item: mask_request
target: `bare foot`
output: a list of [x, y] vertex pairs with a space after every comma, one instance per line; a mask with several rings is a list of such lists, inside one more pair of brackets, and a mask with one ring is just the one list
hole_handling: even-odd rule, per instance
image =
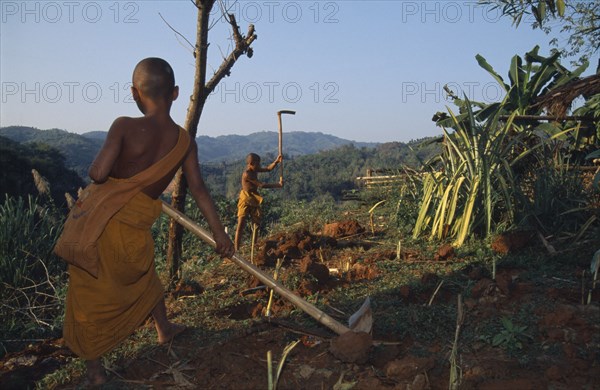
[[174, 339], [177, 335], [181, 333], [186, 329], [185, 325], [173, 323], [169, 322], [165, 330], [158, 330], [158, 343], [162, 345], [168, 343]]
[[108, 378], [106, 375], [104, 368], [101, 363], [100, 359], [86, 361], [87, 376], [86, 374], [88, 383], [93, 386], [101, 385], [107, 382]]

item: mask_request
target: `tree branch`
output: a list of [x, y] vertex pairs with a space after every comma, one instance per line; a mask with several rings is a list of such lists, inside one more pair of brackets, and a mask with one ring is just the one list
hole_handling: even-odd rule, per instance
[[223, 78], [230, 75], [230, 72], [237, 59], [245, 53], [250, 59], [253, 54], [252, 48], [250, 46], [257, 38], [254, 25], [250, 24], [246, 36], [243, 36], [240, 32], [234, 14], [229, 14], [229, 21], [232, 29], [235, 46], [234, 50], [230, 53], [217, 70], [209, 81], [205, 84], [205, 96], [208, 96], [216, 87]]
[[181, 37], [189, 44], [192, 49], [194, 49], [194, 45], [183, 35], [173, 28], [164, 18], [160, 12], [158, 14], [166, 25], [175, 33]]

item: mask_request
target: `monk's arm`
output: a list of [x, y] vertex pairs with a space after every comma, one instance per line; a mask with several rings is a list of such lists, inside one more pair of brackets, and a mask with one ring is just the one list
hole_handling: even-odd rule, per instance
[[256, 170], [259, 172], [269, 172], [273, 170], [283, 159], [283, 157], [282, 155], [278, 155], [278, 157], [270, 164], [267, 167], [263, 168], [261, 167]]
[[267, 188], [265, 189], [274, 188], [282, 188], [282, 183], [265, 183], [258, 180], [250, 177], [251, 176], [246, 173], [244, 173], [243, 177], [243, 181], [247, 183], [248, 183], [255, 188]]
[[223, 225], [217, 213], [215, 204], [203, 180], [199, 166], [197, 155], [197, 146], [195, 140], [192, 140], [188, 153], [183, 164], [183, 170], [191, 193], [195, 201], [206, 220], [209, 226], [217, 245], [216, 250], [218, 254], [224, 257], [232, 257], [235, 251], [232, 241], [226, 233]]
[[121, 150], [123, 135], [123, 131], [127, 118], [117, 118], [113, 123], [110, 128], [104, 143], [90, 167], [88, 173], [90, 179], [96, 183], [102, 183], [106, 181]]

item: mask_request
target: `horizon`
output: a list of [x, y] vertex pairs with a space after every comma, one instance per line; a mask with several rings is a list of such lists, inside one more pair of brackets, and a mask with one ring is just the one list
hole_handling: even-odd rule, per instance
[[[223, 0], [222, 4], [236, 14], [241, 32], [245, 34], [249, 24], [255, 25], [258, 38], [252, 45], [253, 58], [241, 57], [208, 98], [196, 133], [213, 137], [229, 134], [247, 135], [259, 131], [277, 131], [276, 111], [293, 108], [298, 114], [285, 120], [284, 131], [314, 131], [360, 142], [401, 142], [439, 135], [443, 132], [431, 119], [436, 112], [456, 108], [442, 89], [447, 84], [459, 95], [466, 94], [470, 99], [490, 103], [502, 99], [503, 93], [493, 78], [476, 63], [475, 55], [481, 54], [505, 79], [512, 55], [523, 55], [537, 44], [543, 56], [550, 54], [549, 40], [555, 37], [564, 42], [566, 38], [555, 25], [551, 36], [531, 27], [532, 17], [526, 17], [518, 28], [491, 7], [479, 5], [476, 1], [314, 1], [278, 1], [270, 2]], [[184, 38], [195, 41], [196, 12], [189, 0], [176, 1], [54, 2], [1, 1], [0, 41], [2, 94], [0, 105], [0, 127], [16, 124], [39, 128], [60, 128], [78, 134], [94, 131], [106, 131], [117, 116], [140, 116], [129, 94], [131, 71], [140, 59], [152, 56], [164, 57], [173, 65], [180, 94], [171, 111], [174, 120], [183, 126], [193, 84], [194, 59]], [[231, 47], [229, 26], [220, 17], [217, 1], [210, 30], [207, 78], [211, 76]], [[571, 57], [561, 61], [569, 70]], [[597, 53], [589, 60], [593, 65], [598, 59]], [[582, 76], [594, 71], [591, 65]]]
[[[367, 141], [361, 141], [340, 137], [333, 134], [325, 133], [321, 131], [315, 131], [293, 130], [295, 131], [284, 132], [283, 135], [296, 133], [307, 134], [318, 134], [335, 138], [346, 141], [362, 144], [380, 144], [396, 142], [407, 143], [421, 140], [419, 139], [412, 139], [408, 141], [387, 141], [383, 142]], [[9, 125], [5, 126], [0, 126], [0, 130], [13, 127], [20, 127], [42, 131], [47, 131], [56, 130], [65, 132], [69, 134], [84, 136], [87, 134], [98, 133], [107, 134], [108, 130], [93, 130], [82, 133], [71, 132], [65, 129], [57, 128], [56, 127], [43, 129], [34, 126], [18, 125]], [[260, 130], [262, 131], [257, 131], [247, 134], [238, 134], [234, 133], [217, 135], [214, 136], [202, 134], [197, 134], [195, 138], [205, 137], [214, 139], [228, 137], [232, 136], [247, 137], [257, 134], [264, 133], [277, 134], [277, 131], [267, 130]], [[431, 137], [422, 137], [426, 139]]]

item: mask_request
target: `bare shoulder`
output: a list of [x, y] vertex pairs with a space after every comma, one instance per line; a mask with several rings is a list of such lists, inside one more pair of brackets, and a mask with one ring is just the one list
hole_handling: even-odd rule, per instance
[[114, 130], [118, 130], [126, 128], [134, 122], [137, 118], [122, 116], [120, 117], [116, 118], [113, 122], [111, 126], [111, 130], [116, 129]]

